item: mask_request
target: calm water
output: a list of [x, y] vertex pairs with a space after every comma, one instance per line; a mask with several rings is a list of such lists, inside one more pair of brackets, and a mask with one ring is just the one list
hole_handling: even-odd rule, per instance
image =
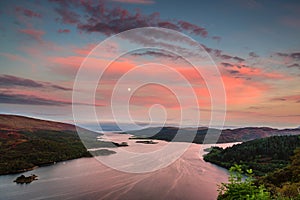
[[[142, 174], [133, 174], [118, 171], [107, 167], [94, 158], [84, 158], [58, 163], [54, 165], [38, 168], [32, 171], [24, 173], [26, 175], [34, 174], [38, 175], [38, 180], [26, 185], [20, 185], [12, 182], [18, 175], [8, 175], [0, 176], [0, 199], [6, 200], [33, 199], [199, 199], [216, 199], [217, 193], [217, 184], [221, 182], [227, 181], [228, 174], [227, 171], [209, 163], [204, 162], [202, 158], [203, 152], [202, 145], [192, 144], [183, 156], [169, 166], [154, 172]], [[148, 148], [147, 144], [134, 144], [130, 140], [132, 148]], [[232, 144], [223, 144], [220, 146], [229, 146]], [[165, 142], [159, 141], [160, 145]]]

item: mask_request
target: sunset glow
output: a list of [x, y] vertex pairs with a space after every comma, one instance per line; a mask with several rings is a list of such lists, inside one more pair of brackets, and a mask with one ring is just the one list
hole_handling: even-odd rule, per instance
[[[109, 37], [127, 30], [144, 27], [156, 27], [172, 29], [184, 33], [199, 43], [212, 59], [219, 71], [225, 88], [227, 105], [225, 126], [251, 126], [298, 127], [300, 118], [300, 41], [299, 4], [278, 2], [271, 6], [253, 1], [234, 1], [213, 3], [199, 1], [179, 2], [175, 6], [166, 1], [134, 0], [90, 1], [60, 1], [51, 0], [47, 1], [2, 1], [0, 11], [1, 48], [0, 53], [0, 101], [1, 113], [9, 113], [68, 122], [73, 122], [72, 107], [72, 90], [77, 71], [85, 59], [98, 44]], [[166, 88], [155, 84], [143, 86], [134, 91], [132, 86], [141, 79], [160, 77], [168, 82], [170, 87], [180, 90], [180, 95], [192, 104], [193, 97], [177, 76], [162, 68], [154, 71], [141, 68], [136, 80], [132, 79], [124, 85], [124, 93], [133, 93], [130, 102], [130, 112], [134, 121], [140, 123], [148, 123], [150, 106], [158, 104], [163, 106], [167, 114], [166, 123], [176, 125], [180, 118], [180, 108], [189, 112], [191, 117], [184, 122], [186, 126], [192, 126], [191, 122], [195, 112], [200, 112], [202, 125], [207, 125], [211, 116], [211, 96], [203, 76], [181, 57], [168, 52], [146, 49], [121, 56], [110, 65], [99, 82], [95, 96], [95, 105], [97, 113], [104, 122], [114, 122], [110, 106], [112, 93], [119, 79], [137, 66], [144, 64], [158, 63], [172, 68], [189, 82], [198, 98], [197, 103], [199, 110], [192, 106], [181, 107], [178, 102], [176, 95]], [[113, 44], [98, 56], [89, 58], [93, 64], [95, 72], [104, 68], [104, 64], [111, 59], [117, 49], [129, 44], [120, 42]], [[168, 47], [166, 41], [159, 40], [150, 33], [141, 37], [135, 36], [132, 41], [146, 46], [154, 41]], [[169, 49], [179, 49], [192, 44], [172, 38], [173, 42]], [[87, 104], [82, 100], [74, 103], [82, 106], [82, 110], [92, 105]], [[122, 109], [123, 96], [119, 96], [116, 100], [120, 109]], [[153, 121], [160, 124], [160, 117]], [[87, 118], [84, 123], [93, 123]], [[189, 56], [194, 52], [188, 52]]]

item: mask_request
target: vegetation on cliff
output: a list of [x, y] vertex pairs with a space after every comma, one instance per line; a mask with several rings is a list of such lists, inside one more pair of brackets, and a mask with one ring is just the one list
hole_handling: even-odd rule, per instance
[[274, 136], [268, 138], [258, 139], [250, 141], [235, 145], [231, 147], [225, 149], [218, 147], [213, 147], [209, 153], [204, 156], [204, 160], [218, 165], [224, 167], [228, 169], [235, 164], [241, 165], [243, 170], [249, 169], [253, 169], [254, 175], [261, 176], [276, 169], [284, 168], [290, 162], [290, 158], [293, 154], [295, 149], [300, 146], [300, 136]]
[[[219, 199], [296, 199], [300, 199], [300, 136], [275, 136], [269, 138], [259, 139], [232, 146], [225, 149], [217, 147], [213, 147], [209, 153], [204, 156], [205, 160], [226, 168], [231, 169], [231, 175], [229, 179], [229, 183], [222, 183], [219, 188], [220, 192]], [[250, 178], [247, 169], [252, 169]], [[243, 175], [249, 176], [244, 180], [242, 179]]]
[[[19, 116], [5, 115], [0, 115], [0, 174], [18, 173], [30, 170], [37, 166], [51, 164], [55, 162], [84, 157], [91, 156], [91, 155], [86, 148], [92, 148], [115, 147], [111, 142], [102, 142], [97, 140], [97, 138], [100, 134], [85, 129], [81, 129], [81, 138], [78, 136], [75, 125], [36, 119]], [[93, 155], [102, 155], [103, 152], [93, 152]], [[81, 141], [83, 137], [85, 141], [85, 147]], [[113, 152], [104, 152], [107, 155]]]

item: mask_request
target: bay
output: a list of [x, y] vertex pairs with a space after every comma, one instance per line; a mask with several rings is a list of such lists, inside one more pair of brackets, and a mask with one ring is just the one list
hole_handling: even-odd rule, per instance
[[[17, 184], [12, 181], [21, 174], [5, 175], [0, 176], [0, 199], [7, 200], [32, 199], [32, 200], [45, 199], [149, 199], [209, 199], [216, 199], [217, 195], [217, 184], [227, 181], [228, 175], [228, 171], [215, 165], [205, 162], [202, 157], [205, 154], [204, 149], [213, 145], [191, 144], [187, 151], [177, 160], [168, 166], [153, 172], [145, 173], [132, 173], [122, 172], [108, 167], [94, 158], [83, 158], [57, 163], [53, 165], [42, 167], [23, 173], [24, 175], [37, 174], [38, 180], [28, 184]], [[149, 151], [156, 145], [166, 145], [167, 142], [157, 140], [158, 144], [149, 144], [137, 143], [133, 140], [128, 140], [129, 136], [125, 135], [113, 134], [112, 136], [115, 141], [127, 141], [129, 144], [128, 150], [134, 150]], [[227, 144], [218, 144], [217, 146], [225, 147], [233, 145], [232, 142]]]

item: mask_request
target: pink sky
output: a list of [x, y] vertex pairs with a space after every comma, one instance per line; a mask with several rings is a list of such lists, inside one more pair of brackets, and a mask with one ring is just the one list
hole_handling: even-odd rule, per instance
[[[204, 78], [213, 66], [217, 67], [225, 90], [226, 98], [226, 126], [254, 126], [295, 127], [299, 126], [300, 112], [300, 44], [299, 13], [295, 11], [300, 5], [289, 2], [269, 8], [267, 4], [254, 4], [260, 6], [252, 6], [231, 2], [233, 8], [228, 8], [221, 2], [217, 5], [222, 8], [219, 13], [198, 13], [197, 9], [213, 9], [211, 3], [181, 6], [183, 16], [165, 9], [166, 3], [147, 0], [112, 0], [99, 3], [95, 1], [40, 1], [36, 3], [31, 1], [15, 2], [2, 2], [0, 13], [1, 18], [0, 81], [0, 106], [3, 113], [10, 113], [62, 121], [72, 122], [72, 95], [74, 80], [82, 63], [93, 49], [97, 51], [89, 58], [92, 64], [91, 70], [96, 73], [105, 68], [105, 64], [113, 59], [116, 53], [124, 49], [129, 49], [136, 45], [147, 47], [153, 45], [160, 46], [164, 50], [146, 49], [133, 51], [115, 60], [107, 69], [98, 84], [95, 99], [97, 115], [105, 122], [115, 121], [111, 111], [112, 94], [120, 79], [137, 68], [141, 71], [122, 84], [124, 92], [113, 100], [119, 110], [125, 109], [126, 99], [125, 95], [142, 80], [164, 80], [168, 85], [150, 84], [142, 86], [132, 93], [129, 103], [130, 113], [135, 122], [149, 123], [149, 110], [153, 105], [160, 104], [166, 110], [154, 109], [152, 119], [156, 123], [161, 123], [162, 111], [167, 115], [165, 119], [168, 124], [179, 124], [182, 110], [189, 113], [183, 124], [192, 126], [193, 118], [200, 113], [202, 126], [208, 124], [211, 116], [212, 108], [211, 94]], [[122, 40], [111, 42], [100, 52], [95, 49], [101, 42], [118, 33], [129, 29], [151, 26], [170, 29], [186, 34], [204, 48], [208, 57], [203, 59], [201, 74], [179, 56], [194, 58], [198, 55], [194, 44], [187, 39], [147, 31], [144, 35], [133, 34]], [[173, 74], [162, 67], [151, 71], [139, 65], [147, 64], [151, 67], [151, 63], [161, 64], [175, 70]], [[73, 102], [84, 109], [93, 105], [86, 102], [84, 97]], [[188, 81], [197, 97], [195, 106], [192, 91], [184, 85], [178, 74]], [[124, 123], [129, 122], [125, 111], [121, 115]], [[89, 123], [88, 113], [84, 113], [84, 122]], [[185, 100], [185, 105], [179, 105], [179, 97]], [[225, 25], [219, 21], [220, 17], [228, 20]], [[218, 81], [217, 77], [210, 76], [210, 82]], [[220, 99], [224, 98], [221, 93], [214, 96]], [[181, 92], [175, 94], [170, 88]], [[238, 10], [236, 15], [231, 11]], [[218, 112], [218, 104], [214, 110]], [[212, 61], [206, 61], [210, 56]], [[268, 10], [269, 16], [264, 15]], [[86, 92], [83, 87], [82, 95]], [[181, 52], [175, 56], [174, 52]], [[88, 87], [90, 83], [83, 83]], [[250, 14], [255, 12], [256, 16]], [[288, 11], [289, 15], [284, 14]]]

